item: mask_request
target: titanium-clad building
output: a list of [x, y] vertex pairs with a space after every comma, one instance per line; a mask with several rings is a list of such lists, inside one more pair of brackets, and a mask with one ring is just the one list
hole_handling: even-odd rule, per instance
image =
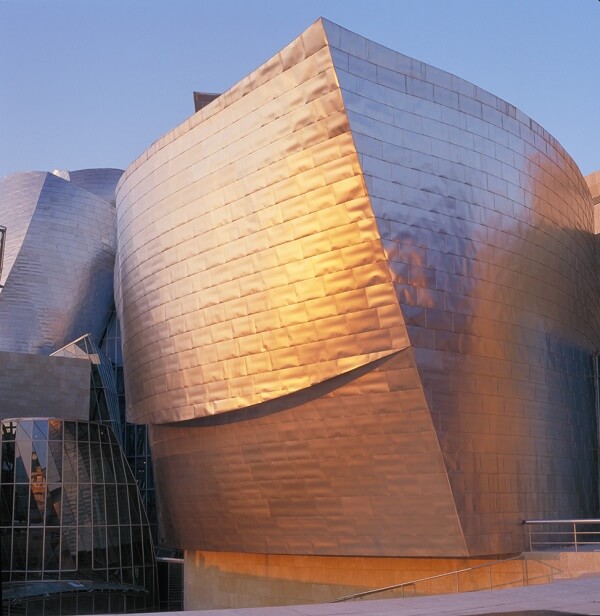
[[[115, 254], [115, 210], [112, 204], [89, 190], [51, 173], [29, 172], [10, 175], [0, 181], [0, 221], [7, 229], [0, 292], [0, 350], [47, 354], [89, 332], [98, 340], [109, 318], [112, 302], [112, 282]], [[107, 176], [106, 184], [115, 184], [122, 170], [96, 170], [96, 176], [102, 178], [105, 171]], [[72, 172], [77, 176], [85, 172]]]
[[112, 280], [116, 247], [114, 190], [122, 171], [114, 169], [18, 173], [0, 181], [0, 223], [3, 229], [4, 266], [0, 280], [0, 375], [1, 463], [0, 486], [0, 556], [3, 591], [3, 613], [27, 614], [54, 613], [66, 614], [151, 609], [156, 605], [156, 570], [150, 528], [136, 482], [113, 430], [124, 440], [114, 373], [116, 367], [104, 353], [114, 319]]
[[514, 553], [523, 549], [522, 519], [594, 516], [598, 510], [593, 358], [598, 349], [598, 291], [592, 196], [574, 161], [547, 131], [510, 104], [454, 76], [383, 47], [321, 19], [281, 52], [151, 146], [126, 171], [117, 189], [118, 263], [114, 281], [121, 325], [130, 420], [150, 424], [160, 515], [168, 542], [193, 551], [292, 555], [450, 557]]

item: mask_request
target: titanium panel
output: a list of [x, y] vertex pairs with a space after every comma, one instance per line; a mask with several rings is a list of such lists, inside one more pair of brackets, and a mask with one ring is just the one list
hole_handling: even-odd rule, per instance
[[82, 187], [115, 206], [116, 188], [124, 170], [112, 168], [98, 168], [96, 169], [85, 169], [72, 171], [68, 172], [70, 181], [74, 184]]
[[529, 517], [587, 517], [598, 510], [592, 357], [599, 349], [598, 290], [592, 198], [576, 164], [544, 129], [509, 104], [467, 82], [378, 45], [322, 19], [271, 60], [155, 144], [125, 171], [117, 196], [119, 260], [114, 282], [122, 327], [130, 418], [150, 424], [164, 534], [185, 548], [273, 553], [453, 556], [517, 552], [523, 548], [522, 519]]
[[415, 364], [412, 350], [408, 349], [295, 394], [233, 413], [228, 413], [170, 425], [152, 425], [150, 431], [161, 524], [167, 543], [193, 549], [293, 554], [391, 556], [468, 555], [439, 446]]
[[592, 204], [584, 179], [568, 154], [545, 130], [507, 103], [471, 84], [324, 22], [370, 198], [438, 436], [470, 554], [486, 554], [522, 550], [521, 519], [594, 516], [598, 508], [594, 458], [596, 443], [592, 357], [598, 348], [598, 288]]
[[316, 24], [267, 63], [166, 136], [128, 168], [119, 186], [117, 199], [119, 263], [115, 275], [116, 300], [123, 329], [123, 350], [127, 375], [126, 391], [131, 421], [159, 423], [184, 420], [239, 409], [304, 389], [407, 347], [408, 338], [365, 187], [322, 26]]
[[596, 171], [585, 177], [586, 182], [591, 193], [594, 205], [594, 217], [595, 227], [594, 229], [596, 234], [600, 233], [600, 171]]
[[5, 261], [0, 284], [5, 285], [0, 291], [0, 350], [46, 354], [89, 332], [97, 340], [110, 314], [112, 298], [112, 281], [115, 252], [115, 210], [111, 204], [88, 191], [53, 174], [34, 172], [11, 175], [0, 182], [0, 223], [7, 227]]

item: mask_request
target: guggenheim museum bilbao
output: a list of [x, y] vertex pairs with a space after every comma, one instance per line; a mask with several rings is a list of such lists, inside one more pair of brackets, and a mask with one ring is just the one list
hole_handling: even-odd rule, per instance
[[[81, 174], [19, 174], [5, 179], [0, 210], [6, 235], [0, 306], [0, 349], [21, 361], [82, 362], [57, 350], [87, 334], [88, 343], [102, 350], [113, 294], [120, 327], [128, 422], [148, 425], [162, 543], [185, 550], [186, 607], [216, 606], [314, 598], [314, 588], [369, 586], [369, 562], [407, 569], [407, 563], [483, 559], [518, 553], [526, 547], [522, 520], [598, 517], [597, 356], [600, 346], [598, 258], [593, 205], [600, 200], [600, 172], [584, 178], [573, 160], [547, 131], [508, 103], [459, 78], [381, 46], [321, 18], [284, 49], [221, 96], [203, 96], [204, 105], [185, 122], [158, 140], [123, 172], [97, 170], [106, 181], [80, 187]], [[75, 388], [83, 389], [72, 371], [57, 369], [65, 384], [29, 392], [36, 410], [15, 400], [4, 424], [17, 427], [24, 415], [84, 420], [72, 409]], [[123, 558], [123, 537], [134, 537], [131, 517], [104, 522], [104, 570], [123, 583], [149, 587], [151, 558], [138, 551], [147, 576], [136, 581], [131, 555]], [[2, 526], [16, 527], [17, 500], [6, 506]], [[105, 470], [104, 481], [120, 499], [119, 482]], [[24, 371], [3, 377], [2, 396]], [[50, 547], [48, 520], [35, 528]], [[64, 502], [55, 526], [69, 526]], [[123, 491], [123, 502], [138, 498], [133, 488]], [[24, 183], [37, 195], [21, 200]], [[44, 219], [39, 207], [47, 201], [52, 212]], [[248, 597], [260, 582], [262, 598]], [[3, 551], [3, 568], [16, 559]], [[145, 522], [137, 520], [140, 546]], [[114, 463], [120, 447], [110, 443]], [[55, 540], [66, 546], [66, 531]]]

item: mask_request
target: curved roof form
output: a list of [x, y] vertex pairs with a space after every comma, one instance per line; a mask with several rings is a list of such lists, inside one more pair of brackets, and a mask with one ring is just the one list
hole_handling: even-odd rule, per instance
[[83, 169], [68, 172], [68, 178], [71, 182], [88, 190], [106, 201], [115, 205], [115, 196], [117, 184], [123, 174], [123, 170], [114, 168], [101, 168]]

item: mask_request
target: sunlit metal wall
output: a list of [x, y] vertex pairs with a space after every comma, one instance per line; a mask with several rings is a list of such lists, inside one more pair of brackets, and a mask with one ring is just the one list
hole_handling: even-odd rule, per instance
[[273, 60], [192, 117], [181, 135], [179, 129], [167, 135], [129, 167], [118, 189], [118, 240], [120, 265], [115, 273], [127, 377], [126, 396], [134, 421], [180, 421], [245, 407], [306, 388], [408, 346], [408, 339], [361, 171], [323, 29], [314, 28]]
[[190, 549], [292, 553], [450, 556], [518, 551], [522, 546], [522, 517], [593, 515], [597, 508], [593, 454], [595, 435], [591, 357], [598, 347], [597, 294], [591, 196], [575, 164], [548, 133], [509, 104], [457, 78], [382, 47], [326, 21], [319, 21], [279, 54], [155, 144], [126, 170], [117, 194], [119, 264], [114, 282], [123, 331], [127, 394], [132, 420], [150, 423], [162, 522], [169, 541]]
[[84, 334], [91, 333], [96, 340], [108, 320], [112, 299], [112, 281], [115, 253], [115, 210], [112, 204], [81, 187], [53, 174], [33, 172], [10, 175], [0, 182], [0, 224], [7, 227], [5, 257], [0, 290], [0, 349], [32, 353], [49, 353]]

